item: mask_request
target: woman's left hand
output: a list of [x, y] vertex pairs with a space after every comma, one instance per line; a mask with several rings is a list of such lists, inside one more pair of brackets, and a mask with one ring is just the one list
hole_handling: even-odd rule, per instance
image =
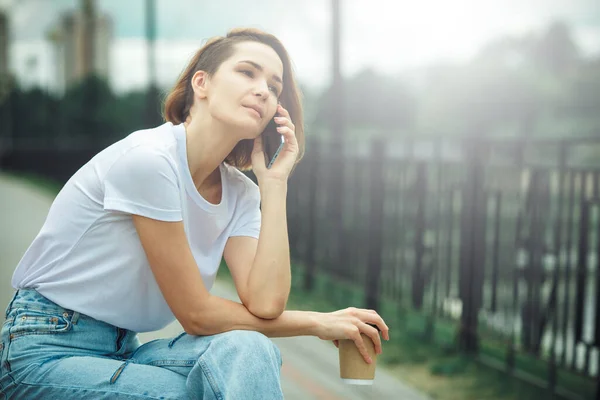
[[283, 147], [270, 169], [267, 169], [263, 148], [262, 135], [255, 139], [252, 154], [252, 167], [259, 183], [272, 180], [283, 182], [287, 181], [293, 167], [296, 162], [299, 151], [299, 148], [295, 134], [295, 127], [290, 118], [288, 111], [280, 105], [278, 105], [276, 115], [274, 119], [278, 126], [277, 130], [284, 138], [285, 142]]

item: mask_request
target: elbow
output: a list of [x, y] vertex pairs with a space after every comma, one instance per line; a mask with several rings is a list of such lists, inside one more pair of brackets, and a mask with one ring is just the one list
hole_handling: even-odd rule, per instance
[[207, 336], [207, 332], [205, 332], [205, 328], [200, 325], [196, 324], [192, 321], [185, 321], [179, 320], [184, 332], [189, 335], [198, 336]]
[[214, 334], [208, 326], [207, 326], [205, 318], [200, 318], [202, 316], [192, 313], [181, 318], [177, 318], [182, 327], [185, 333], [189, 335], [200, 336], [209, 336]]
[[270, 320], [278, 318], [284, 311], [286, 306], [285, 301], [273, 301], [266, 304], [258, 304], [252, 303], [247, 306], [248, 311], [258, 318]]

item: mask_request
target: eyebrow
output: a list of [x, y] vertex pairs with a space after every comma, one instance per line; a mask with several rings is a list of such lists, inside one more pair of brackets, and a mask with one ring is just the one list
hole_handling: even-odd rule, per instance
[[[263, 71], [264, 69], [261, 65], [249, 60], [244, 60], [239, 62], [240, 63], [247, 63], [251, 65], [255, 68], [260, 71]], [[273, 75], [273, 79], [278, 82], [278, 83], [283, 84], [282, 80], [279, 76], [275, 75]]]

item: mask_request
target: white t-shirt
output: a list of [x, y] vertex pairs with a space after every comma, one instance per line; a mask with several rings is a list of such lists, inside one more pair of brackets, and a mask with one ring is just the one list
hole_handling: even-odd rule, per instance
[[135, 132], [100, 152], [72, 176], [56, 197], [41, 230], [22, 258], [13, 275], [12, 284], [14, 288], [32, 288], [59, 305], [122, 328], [142, 332], [160, 329], [173, 321], [174, 317], [155, 280], [131, 217], [135, 214], [163, 221], [184, 221], [189, 244], [207, 290], [212, 288], [228, 237], [247, 236], [258, 238], [261, 224], [259, 188], [238, 169], [221, 163], [222, 199], [219, 205], [211, 204], [200, 195], [195, 187], [187, 163], [185, 126], [166, 123], [156, 128]]

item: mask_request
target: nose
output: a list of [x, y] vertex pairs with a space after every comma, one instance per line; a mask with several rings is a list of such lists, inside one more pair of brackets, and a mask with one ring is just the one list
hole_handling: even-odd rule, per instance
[[255, 89], [254, 90], [254, 95], [261, 98], [265, 99], [269, 97], [269, 92], [268, 85], [266, 81], [261, 80], [257, 85]]

